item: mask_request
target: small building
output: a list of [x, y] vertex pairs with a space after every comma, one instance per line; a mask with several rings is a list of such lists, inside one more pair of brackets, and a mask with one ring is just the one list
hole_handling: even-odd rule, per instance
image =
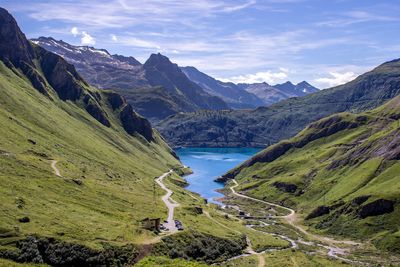
[[159, 232], [160, 230], [160, 223], [161, 219], [159, 218], [153, 218], [155, 219], [150, 218], [146, 218], [141, 221], [141, 226], [142, 228], [147, 230]]

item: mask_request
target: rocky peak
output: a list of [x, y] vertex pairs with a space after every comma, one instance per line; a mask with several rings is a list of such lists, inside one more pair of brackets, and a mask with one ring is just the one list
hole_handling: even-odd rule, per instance
[[133, 57], [131, 56], [127, 57], [120, 55], [116, 54], [112, 56], [114, 58], [122, 62], [128, 63], [129, 65], [136, 66], [141, 66], [142, 64], [137, 60]]
[[21, 31], [12, 15], [6, 10], [0, 7], [0, 59], [6, 63], [6, 64], [11, 63], [16, 67], [20, 67], [24, 64], [33, 65], [32, 60], [34, 57], [34, 53], [33, 49], [30, 45], [25, 36]]
[[159, 53], [155, 54], [151, 54], [151, 55], [147, 61], [145, 62], [144, 67], [146, 69], [152, 68], [161, 69], [165, 69], [173, 67], [175, 67], [175, 69], [179, 69], [178, 66], [170, 61], [169, 58]]
[[308, 82], [304, 81], [301, 82], [296, 85], [298, 86], [302, 86], [306, 87], [311, 86]]

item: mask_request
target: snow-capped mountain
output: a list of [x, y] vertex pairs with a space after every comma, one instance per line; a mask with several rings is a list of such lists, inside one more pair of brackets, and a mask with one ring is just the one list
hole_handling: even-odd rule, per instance
[[111, 55], [106, 49], [98, 49], [88, 46], [75, 46], [67, 43], [61, 40], [59, 41], [49, 37], [40, 37], [40, 38], [30, 40], [35, 44], [39, 45], [47, 50], [57, 54], [61, 56], [75, 67], [85, 80], [89, 82], [93, 86], [104, 89], [115, 88], [122, 88], [143, 87], [148, 86], [148, 83], [144, 77], [144, 74], [141, 63], [134, 58], [117, 55]]

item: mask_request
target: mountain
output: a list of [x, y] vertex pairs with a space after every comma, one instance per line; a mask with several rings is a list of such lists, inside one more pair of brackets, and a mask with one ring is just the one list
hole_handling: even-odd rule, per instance
[[292, 97], [304, 96], [311, 93], [317, 92], [320, 90], [319, 89], [311, 85], [305, 81], [303, 81], [295, 85], [289, 81], [286, 82], [281, 84], [277, 84], [273, 86], [282, 92]]
[[[87, 85], [74, 68], [61, 57], [29, 42], [19, 28], [13, 17], [4, 9], [0, 8], [0, 198], [0, 258], [6, 257], [22, 262], [40, 263], [44, 261], [54, 266], [114, 266], [111, 261], [127, 262], [138, 252], [132, 244], [149, 237], [149, 233], [143, 232], [139, 225], [140, 220], [154, 216], [163, 217], [166, 213], [160, 199], [154, 200], [154, 178], [172, 168], [177, 168], [181, 166], [174, 153], [146, 120], [134, 112], [132, 107], [119, 95], [111, 91], [102, 91]], [[83, 257], [91, 258], [83, 265], [79, 260]], [[41, 258], [54, 252], [47, 260]], [[155, 209], [155, 202], [161, 207]]]
[[267, 107], [262, 107], [252, 110], [206, 111], [200, 111], [192, 113], [174, 115], [160, 122], [156, 126], [171, 145], [176, 146], [242, 147], [251, 146], [265, 147], [286, 138], [292, 137], [307, 125], [312, 122], [332, 114], [346, 111], [359, 112], [375, 108], [400, 93], [400, 60], [398, 59], [383, 64], [351, 81], [343, 85], [323, 90], [301, 97], [287, 99]]
[[[320, 233], [354, 238], [372, 242], [377, 248], [399, 253], [400, 249], [399, 229], [400, 201], [400, 95], [385, 104], [373, 110], [358, 114], [344, 113], [336, 114], [313, 123], [294, 137], [280, 142], [267, 148], [223, 176], [225, 180], [235, 178], [240, 184], [239, 190], [244, 194], [268, 201], [277, 202], [297, 210], [306, 224]], [[392, 62], [380, 67], [386, 68], [396, 62]], [[371, 84], [377, 81], [370, 80]]]
[[190, 80], [194, 82], [200, 86], [208, 93], [215, 96], [219, 97], [225, 101], [231, 108], [237, 109], [254, 108], [265, 105], [265, 103], [255, 95], [244, 90], [237, 85], [233, 83], [228, 83], [222, 82], [211, 77], [201, 72], [194, 67], [181, 67], [181, 69]]
[[225, 101], [232, 109], [242, 109], [255, 108], [272, 104], [288, 98], [302, 96], [319, 91], [316, 87], [314, 87], [305, 81], [298, 83], [296, 86], [289, 81], [283, 84], [279, 84], [272, 86], [264, 82], [262, 83], [256, 83], [250, 84], [242, 83], [236, 84], [223, 82], [213, 78], [204, 73], [201, 72], [194, 67], [181, 67], [182, 70], [188, 78], [203, 88], [208, 93], [219, 97]]
[[152, 54], [143, 66], [146, 78], [152, 86], [160, 86], [164, 88], [172, 95], [178, 98], [184, 103], [186, 101], [189, 109], [194, 104], [196, 108], [203, 109], [226, 109], [228, 108], [225, 102], [219, 98], [208, 94], [199, 86], [188, 79], [187, 77], [177, 65], [172, 63], [167, 57], [159, 54]]
[[[143, 65], [133, 57], [127, 57], [119, 55], [111, 55], [107, 50], [84, 46], [74, 46], [62, 41], [57, 41], [52, 38], [40, 37], [31, 41], [46, 49], [63, 57], [66, 61], [75, 66], [79, 74], [92, 85], [102, 89], [112, 89], [117, 91], [126, 98], [128, 102], [134, 106], [140, 106], [140, 114], [152, 120], [156, 121], [180, 112], [189, 112], [204, 109], [214, 109], [219, 110], [228, 108], [227, 104], [221, 99], [207, 93], [198, 85], [190, 81], [177, 65], [172, 63], [168, 58], [160, 54], [153, 54]], [[155, 107], [157, 109], [161, 108], [165, 112], [159, 113], [154, 111]]]
[[263, 101], [265, 105], [270, 105], [276, 103], [280, 101], [294, 96], [290, 95], [289, 95], [272, 86], [265, 82], [262, 83], [245, 84], [245, 83], [238, 84], [239, 87], [246, 91], [255, 95]]
[[46, 49], [63, 57], [68, 62], [74, 66], [80, 75], [91, 85], [101, 89], [122, 88], [137, 88], [149, 86], [148, 82], [144, 77], [144, 72], [142, 68], [142, 64], [132, 57], [126, 57], [118, 55], [110, 55], [108, 51], [103, 49], [97, 49], [93, 47], [85, 46], [77, 46], [71, 45], [63, 41], [58, 41], [50, 37], [41, 37], [30, 41]]
[[305, 81], [298, 83], [296, 86], [289, 81], [283, 84], [279, 84], [272, 86], [265, 82], [261, 83], [246, 84], [244, 83], [237, 85], [242, 89], [257, 96], [258, 98], [262, 99], [265, 105], [270, 105], [272, 104], [288, 98], [304, 96], [311, 93], [317, 92], [320, 90], [311, 85]]

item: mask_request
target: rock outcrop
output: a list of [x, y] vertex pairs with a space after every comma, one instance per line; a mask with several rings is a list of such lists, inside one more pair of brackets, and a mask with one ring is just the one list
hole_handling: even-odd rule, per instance
[[379, 199], [362, 206], [359, 211], [358, 214], [360, 218], [366, 218], [366, 217], [382, 215], [388, 213], [390, 213], [394, 211], [394, 201], [383, 199]]
[[152, 141], [153, 139], [154, 141], [152, 128], [150, 122], [146, 119], [140, 116], [134, 112], [131, 105], [127, 104], [122, 109], [120, 113], [120, 119], [124, 128], [126, 132], [132, 135], [136, 132], [143, 136], [147, 141]]

